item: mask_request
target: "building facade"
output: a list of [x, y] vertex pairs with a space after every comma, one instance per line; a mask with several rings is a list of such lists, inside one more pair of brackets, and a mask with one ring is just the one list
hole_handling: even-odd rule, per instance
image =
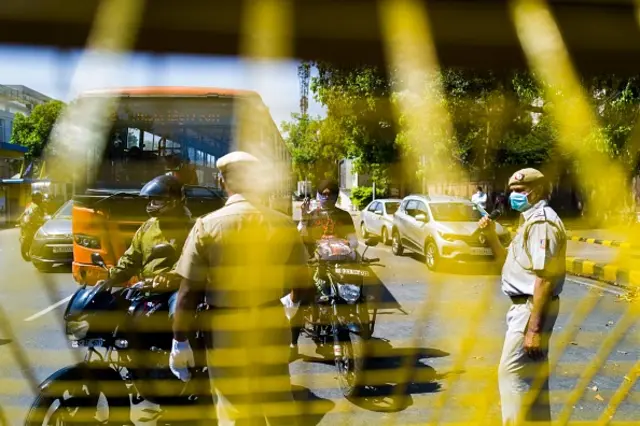
[[14, 118], [16, 113], [21, 113], [25, 115], [29, 115], [35, 106], [52, 100], [52, 98], [25, 86], [19, 85], [0, 85], [0, 143], [9, 143], [11, 136], [11, 132]]

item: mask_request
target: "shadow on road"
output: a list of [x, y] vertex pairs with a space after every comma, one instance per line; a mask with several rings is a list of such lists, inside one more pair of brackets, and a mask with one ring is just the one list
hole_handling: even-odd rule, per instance
[[[501, 266], [496, 264], [495, 262], [484, 261], [470, 262], [458, 262], [448, 261], [440, 264], [437, 271], [440, 272], [461, 275], [500, 275], [501, 271]], [[418, 262], [425, 264], [426, 260], [424, 255], [411, 252], [403, 255], [411, 258]]]
[[13, 341], [9, 339], [0, 339], [0, 346], [7, 345], [5, 344], [9, 344]]
[[[364, 409], [379, 412], [399, 412], [413, 405], [412, 395], [438, 392], [442, 386], [436, 381], [443, 379], [446, 375], [438, 374], [435, 369], [425, 363], [427, 359], [433, 358], [446, 357], [449, 353], [433, 348], [394, 348], [387, 339], [372, 338], [367, 349], [368, 357], [365, 364], [365, 373], [364, 386], [357, 397], [350, 399], [354, 404]], [[325, 354], [318, 350], [320, 358], [303, 356], [304, 361], [331, 365], [335, 363], [328, 347]]]
[[294, 400], [301, 406], [301, 412], [300, 424], [303, 425], [315, 426], [319, 424], [325, 415], [333, 409], [335, 405], [335, 403], [327, 399], [322, 398], [318, 396], [306, 387], [295, 385], [293, 385], [292, 388]]
[[378, 307], [378, 309], [393, 310], [397, 310], [406, 314], [401, 305], [389, 290], [384, 284], [377, 274], [369, 267], [365, 268], [369, 272], [369, 276], [365, 279], [364, 293], [370, 308]]
[[447, 357], [449, 353], [433, 348], [394, 348], [387, 339], [373, 338], [368, 349], [369, 356], [366, 363], [366, 371], [365, 386], [362, 390], [359, 397], [353, 400], [356, 405], [368, 410], [380, 412], [399, 412], [413, 405], [412, 395], [438, 392], [442, 386], [436, 382], [446, 376], [438, 374], [434, 368], [426, 364], [424, 360], [432, 358]]

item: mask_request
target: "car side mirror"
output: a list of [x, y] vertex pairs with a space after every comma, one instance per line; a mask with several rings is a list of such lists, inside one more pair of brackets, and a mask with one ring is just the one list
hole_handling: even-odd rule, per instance
[[376, 236], [374, 236], [367, 238], [365, 241], [365, 245], [369, 247], [374, 247], [378, 245], [381, 241], [381, 238]]
[[104, 269], [108, 269], [102, 257], [99, 253], [92, 253], [91, 256], [91, 260], [93, 265], [98, 266]]
[[383, 215], [383, 214], [382, 210], [377, 210], [373, 212], [375, 213], [373, 214], [379, 215]]
[[415, 216], [415, 219], [420, 222], [425, 223], [428, 221], [426, 214], [420, 213]]
[[172, 245], [167, 243], [163, 243], [157, 245], [152, 248], [148, 261], [157, 259], [162, 258], [172, 258], [176, 254], [175, 250]]

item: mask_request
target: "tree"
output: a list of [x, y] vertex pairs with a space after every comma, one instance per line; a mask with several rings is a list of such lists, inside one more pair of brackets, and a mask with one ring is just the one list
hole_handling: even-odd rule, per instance
[[331, 129], [331, 123], [317, 117], [313, 118], [305, 114], [292, 114], [292, 121], [281, 123], [281, 128], [285, 136], [285, 142], [288, 146], [291, 154], [294, 170], [300, 180], [308, 179], [312, 181], [317, 179], [329, 177], [336, 178], [338, 173], [336, 166], [339, 159], [343, 158], [345, 154], [344, 145], [339, 138], [335, 138], [335, 129]]
[[368, 173], [380, 187], [388, 184], [390, 170], [389, 166], [399, 159], [399, 148], [395, 141], [396, 129], [391, 100], [391, 86], [384, 71], [373, 67], [343, 68], [324, 63], [317, 63], [318, 75], [313, 78], [311, 88], [317, 100], [327, 108], [327, 115], [323, 124], [323, 139], [330, 138], [338, 143], [341, 153], [346, 157], [354, 159], [355, 172]]
[[12, 131], [11, 142], [27, 147], [29, 149], [25, 156], [28, 161], [36, 158], [40, 158], [54, 130], [55, 123], [62, 112], [65, 105], [62, 101], [53, 100], [43, 104], [37, 105], [28, 117], [20, 113], [15, 114]]

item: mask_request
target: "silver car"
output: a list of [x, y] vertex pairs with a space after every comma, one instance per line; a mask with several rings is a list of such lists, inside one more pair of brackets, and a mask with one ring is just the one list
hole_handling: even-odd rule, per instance
[[385, 244], [389, 244], [393, 223], [393, 216], [398, 209], [402, 200], [398, 199], [381, 199], [372, 201], [361, 213], [360, 218], [360, 223], [361, 235], [365, 239], [372, 234], [381, 237], [381, 241]]
[[[493, 261], [493, 252], [489, 246], [485, 236], [478, 228], [478, 220], [488, 213], [481, 207], [463, 198], [444, 196], [412, 195], [404, 198], [399, 209], [394, 216], [392, 232], [392, 250], [395, 255], [401, 255], [407, 249], [424, 255], [426, 263], [429, 269], [436, 271], [444, 260], [457, 261]], [[510, 241], [510, 234], [500, 224], [496, 224], [496, 230], [502, 243], [506, 246]]]

